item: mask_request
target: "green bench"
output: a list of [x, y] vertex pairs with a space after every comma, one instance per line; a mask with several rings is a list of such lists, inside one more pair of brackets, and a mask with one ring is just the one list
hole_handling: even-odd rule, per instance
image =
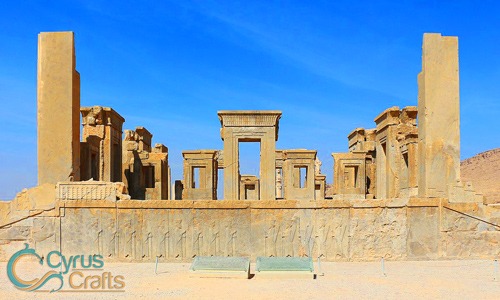
[[312, 258], [306, 257], [257, 257], [255, 273], [256, 278], [266, 277], [283, 278], [314, 278], [314, 267]]
[[190, 273], [191, 277], [209, 277], [232, 278], [243, 278], [248, 279], [250, 276], [250, 259], [245, 257], [227, 257], [213, 256], [209, 257], [203, 256], [196, 256], [190, 268]]

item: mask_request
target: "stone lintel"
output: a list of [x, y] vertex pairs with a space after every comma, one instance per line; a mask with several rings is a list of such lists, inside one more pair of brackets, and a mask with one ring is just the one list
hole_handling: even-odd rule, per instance
[[276, 160], [283, 160], [284, 158], [284, 151], [286, 150], [276, 150]]
[[348, 134], [348, 147], [351, 148], [351, 147], [359, 142], [364, 142], [365, 140], [365, 135], [366, 133], [364, 128], [357, 128]]
[[409, 132], [404, 135], [404, 139], [400, 141], [400, 147], [405, 146], [409, 144], [418, 144], [418, 133], [414, 132]]
[[147, 140], [151, 141], [153, 135], [144, 127], [140, 126], [136, 127], [135, 131], [139, 136], [140, 138], [144, 140], [149, 139]]
[[166, 152], [153, 152], [151, 153], [147, 153], [148, 155], [146, 156], [148, 157], [143, 160], [143, 164], [145, 164], [149, 162], [153, 162], [154, 163], [161, 160], [166, 161], [168, 158], [168, 153]]
[[316, 158], [317, 150], [297, 149], [286, 149], [288, 150], [283, 150], [283, 155], [285, 159], [310, 159], [314, 160]]
[[416, 126], [417, 124], [418, 107], [416, 106], [406, 106], [408, 107], [404, 107], [401, 111], [401, 116], [400, 118], [402, 123], [409, 124]]
[[326, 175], [322, 174], [318, 174], [320, 175], [315, 175], [315, 180], [317, 181], [321, 181], [326, 180]]
[[135, 131], [137, 134], [137, 138], [139, 142], [139, 150], [150, 152], [151, 151], [151, 147], [152, 139], [153, 136], [145, 127], [140, 126], [136, 127]]
[[187, 150], [182, 152], [184, 159], [199, 160], [214, 159], [218, 151], [219, 150]]
[[112, 126], [116, 128], [121, 131], [122, 125], [125, 121], [123, 117], [113, 109], [109, 107], [95, 106], [90, 107], [81, 107], [80, 110], [82, 117], [82, 125], [87, 125], [91, 126], [102, 125]]
[[257, 111], [218, 111], [219, 119], [222, 127], [278, 127], [279, 119], [281, 118], [282, 112], [280, 111], [270, 111], [261, 110]]
[[376, 140], [376, 137], [377, 129], [375, 128], [371, 129], [366, 129], [365, 132], [365, 138], [367, 142], [374, 141]]
[[258, 180], [257, 176], [253, 175], [244, 174], [246, 175], [240, 175], [241, 181], [248, 182], [257, 182]]
[[168, 147], [160, 143], [156, 143], [153, 149], [153, 153], [168, 153]]
[[365, 136], [365, 129], [363, 128], [356, 128], [348, 134], [348, 139], [350, 140], [355, 137], [358, 136]]
[[351, 152], [347, 152], [335, 153], [331, 153], [331, 154], [334, 159], [334, 161], [336, 161], [344, 159], [357, 159], [364, 160], [365, 158], [366, 152], [362, 151], [355, 151]]
[[400, 123], [399, 117], [401, 112], [398, 106], [394, 106], [385, 110], [377, 116], [374, 120], [377, 126], [377, 131], [381, 131], [382, 130], [388, 126], [392, 125], [396, 125]]

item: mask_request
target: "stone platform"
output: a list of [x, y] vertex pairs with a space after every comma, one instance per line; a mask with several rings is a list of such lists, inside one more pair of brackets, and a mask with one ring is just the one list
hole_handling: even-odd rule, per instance
[[[7, 260], [27, 242], [41, 254], [46, 254], [53, 250], [62, 249], [66, 255], [101, 254], [109, 261], [154, 262], [157, 256], [162, 261], [177, 261], [190, 262], [194, 256], [231, 256], [248, 257], [253, 260], [260, 256], [322, 257], [322, 261], [374, 261], [383, 257], [387, 260], [422, 260], [437, 259], [492, 258], [500, 256], [500, 229], [497, 225], [500, 219], [500, 207], [486, 206], [473, 203], [451, 203], [442, 198], [422, 198], [379, 200], [348, 200], [297, 201], [293, 200], [265, 201], [201, 201], [121, 200], [117, 201], [97, 200], [51, 200], [41, 195], [35, 196], [47, 200], [43, 205], [29, 202], [30, 197], [34, 197], [35, 191], [26, 192], [26, 202], [17, 200], [10, 203], [10, 213], [0, 218], [0, 260]], [[2, 212], [9, 212], [8, 206]]]

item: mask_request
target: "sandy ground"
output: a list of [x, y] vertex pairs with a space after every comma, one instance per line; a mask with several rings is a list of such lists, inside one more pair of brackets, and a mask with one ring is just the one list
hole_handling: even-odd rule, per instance
[[[386, 276], [382, 275], [381, 262], [367, 262], [355, 263], [349, 262], [321, 263], [323, 277], [315, 263], [317, 279], [264, 279], [257, 276], [250, 279], [190, 278], [188, 270], [190, 265], [186, 263], [162, 263], [158, 265], [158, 275], [154, 273], [155, 263], [132, 264], [128, 263], [106, 263], [102, 272], [108, 271], [115, 275], [124, 275], [126, 284], [125, 291], [120, 293], [91, 293], [59, 292], [54, 293], [38, 292], [26, 292], [17, 290], [8, 279], [5, 271], [7, 263], [0, 263], [0, 299], [159, 299], [336, 299], [500, 299], [500, 274], [494, 282], [495, 270], [493, 261], [478, 260], [474, 261], [423, 261], [385, 262]], [[29, 263], [23, 262], [16, 269], [20, 277], [32, 274], [41, 268]], [[68, 289], [66, 283], [63, 289]], [[27, 279], [31, 277], [21, 277]]]

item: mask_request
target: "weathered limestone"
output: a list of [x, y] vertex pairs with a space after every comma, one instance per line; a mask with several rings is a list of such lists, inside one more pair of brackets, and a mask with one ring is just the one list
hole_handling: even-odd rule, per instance
[[[67, 256], [85, 253], [100, 253], [108, 261], [154, 262], [157, 256], [162, 261], [189, 261], [195, 256], [245, 256], [254, 259], [259, 256], [306, 256], [314, 258], [321, 257], [321, 261], [363, 261], [378, 260], [382, 257], [393, 260], [416, 259], [497, 258], [500, 253], [500, 227], [494, 225], [500, 222], [500, 208], [493, 206], [480, 206], [474, 203], [453, 204], [443, 199], [402, 199], [299, 201], [286, 200], [280, 201], [192, 201], [78, 200], [54, 201], [54, 186], [47, 190], [53, 194], [52, 198], [48, 198], [46, 193], [39, 193], [29, 190], [11, 204], [15, 211], [22, 212], [16, 220], [0, 224], [0, 260], [5, 261], [26, 242], [30, 243], [39, 254], [62, 248]], [[50, 205], [43, 209], [29, 204], [28, 195], [47, 198]]]
[[155, 144], [154, 148], [151, 147], [152, 135], [145, 127], [137, 127], [135, 131], [129, 130], [125, 130], [125, 137], [123, 143], [123, 172], [122, 179], [128, 187], [130, 196], [134, 199], [166, 200], [170, 199], [170, 169], [168, 165], [168, 148], [161, 144]]
[[[351, 261], [387, 259], [496, 258], [500, 255], [500, 205], [488, 205], [470, 184], [462, 183], [456, 170], [459, 153], [458, 114], [458, 59], [456, 53], [456, 39], [433, 34], [424, 36], [423, 68], [419, 78], [419, 107], [389, 108], [375, 118], [376, 129], [357, 128], [348, 135], [349, 152], [334, 154], [334, 199], [325, 200], [325, 179], [315, 150], [275, 150], [281, 111], [219, 111], [224, 150], [184, 151], [184, 182], [177, 180], [171, 194], [168, 148], [161, 144], [152, 145], [152, 134], [143, 127], [125, 131], [125, 139], [121, 141], [123, 118], [110, 108], [96, 106], [81, 109], [84, 127], [80, 161], [78, 143], [78, 74], [74, 68], [73, 33], [40, 34], [38, 103], [39, 107], [39, 169], [39, 181], [48, 183], [20, 192], [12, 202], [0, 203], [0, 260], [6, 260], [25, 243], [30, 243], [40, 254], [63, 248], [65, 256], [98, 253], [110, 260], [150, 262], [157, 258], [169, 261], [187, 261], [196, 256], [295, 257], [321, 258], [327, 261]], [[239, 174], [238, 142], [261, 142], [260, 177]], [[217, 196], [218, 168], [224, 168], [225, 201], [213, 201]], [[157, 201], [171, 198], [185, 201]], [[417, 111], [421, 117], [416, 128]], [[72, 180], [92, 179], [81, 183]]]
[[455, 183], [460, 180], [460, 126], [459, 91], [458, 38], [436, 34], [424, 34], [422, 50], [422, 70], [418, 77], [418, 106], [419, 168], [418, 193], [420, 197], [448, 197]]
[[80, 173], [79, 166], [80, 162], [79, 121], [80, 97], [80, 76], [75, 68], [76, 64], [73, 32], [43, 32], [38, 35], [38, 75], [37, 79], [38, 127], [38, 185], [49, 183], [54, 184], [59, 181], [80, 180]]
[[80, 164], [81, 174], [81, 180], [85, 180], [92, 179], [98, 181], [122, 182], [122, 127], [125, 119], [110, 107], [93, 106], [95, 107], [82, 107], [80, 110], [82, 115], [83, 125], [83, 133], [81, 145], [81, 160]]
[[377, 158], [376, 162], [377, 182], [377, 193], [376, 198], [392, 198], [397, 197], [398, 183], [399, 157], [398, 153], [399, 147], [397, 144], [397, 137], [400, 112], [399, 107], [391, 107], [383, 112], [378, 116], [374, 120], [377, 125], [376, 132], [376, 152]]
[[[416, 125], [417, 107], [409, 106], [401, 110], [397, 107], [389, 108], [375, 118], [376, 128], [367, 130], [363, 128], [357, 128], [348, 135], [349, 153], [332, 153], [335, 163], [333, 193], [335, 199], [370, 199], [397, 198], [401, 197], [405, 198], [417, 195], [417, 160], [418, 146], [415, 141], [418, 136]], [[361, 185], [356, 186], [357, 182]]]
[[259, 180], [256, 176], [252, 175], [241, 175], [240, 180], [240, 200], [259, 200], [259, 193], [260, 189]]
[[333, 190], [334, 198], [351, 199], [365, 199], [366, 189], [365, 158], [366, 154], [363, 152], [350, 152], [346, 153], [332, 153], [334, 161], [334, 171], [333, 173], [334, 177]]
[[361, 152], [365, 153], [365, 164], [366, 186], [366, 199], [374, 199], [376, 192], [376, 144], [376, 129], [371, 129], [357, 128], [348, 135], [349, 152]]
[[194, 151], [183, 151], [182, 154], [184, 158], [184, 180], [183, 199], [196, 200], [217, 200], [217, 172], [218, 168], [216, 156], [217, 154], [217, 150], [196, 150]]
[[316, 175], [315, 176], [315, 199], [318, 200], [323, 200], [325, 199], [326, 183], [326, 175], [320, 174]]
[[58, 182], [56, 186], [56, 200], [102, 200], [115, 201], [119, 199], [129, 200], [130, 196], [126, 194], [126, 188], [124, 184], [120, 182], [115, 182], [115, 183], [103, 181], [87, 181], [83, 182]]
[[275, 163], [276, 171], [276, 199], [284, 199], [285, 195], [284, 190], [284, 173], [283, 169], [284, 165], [284, 155], [283, 150], [276, 150], [276, 159]]
[[276, 148], [275, 143], [278, 138], [278, 134], [279, 120], [281, 116], [281, 111], [219, 111], [218, 114], [221, 125], [221, 137], [224, 142], [224, 198], [228, 200], [239, 200], [239, 194], [239, 142], [260, 142], [261, 148], [260, 175], [260, 200], [275, 200], [275, 184], [276, 180], [275, 169], [275, 154]]
[[400, 163], [401, 168], [400, 173], [400, 197], [416, 197], [418, 194], [418, 134], [414, 132], [407, 132], [403, 137], [400, 143], [401, 162]]
[[283, 150], [284, 162], [284, 180], [285, 184], [284, 188], [285, 194], [285, 199], [294, 200], [315, 200], [315, 163], [317, 151], [315, 150], [297, 149]]

